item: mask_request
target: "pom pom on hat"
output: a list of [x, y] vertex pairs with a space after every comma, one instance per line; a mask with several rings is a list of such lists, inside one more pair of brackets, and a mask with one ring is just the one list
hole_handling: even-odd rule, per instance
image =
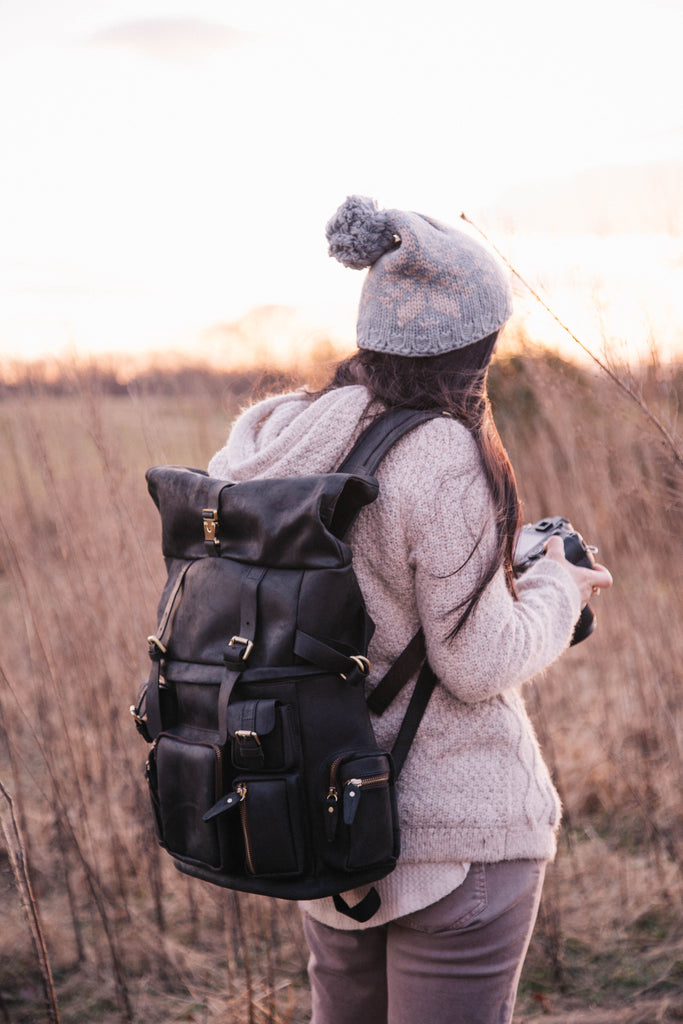
[[329, 253], [345, 266], [355, 269], [361, 269], [371, 266], [385, 253], [397, 246], [397, 238], [389, 223], [389, 215], [387, 211], [379, 211], [375, 200], [361, 196], [353, 195], [347, 198], [327, 224], [326, 235], [329, 245]]
[[466, 347], [497, 332], [512, 315], [512, 293], [509, 274], [490, 251], [469, 235], [418, 213], [396, 210], [379, 210], [373, 199], [352, 195], [342, 204], [326, 226], [330, 254], [346, 266], [355, 269], [370, 268], [363, 284], [357, 319], [357, 343], [360, 348], [406, 356], [431, 356]]

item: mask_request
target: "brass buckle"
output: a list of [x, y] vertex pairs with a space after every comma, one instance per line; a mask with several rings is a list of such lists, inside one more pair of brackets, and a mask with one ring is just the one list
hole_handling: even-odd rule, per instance
[[220, 542], [217, 536], [218, 526], [218, 510], [207, 508], [202, 510], [205, 543], [213, 544], [219, 546]]
[[260, 747], [261, 745], [259, 737], [256, 732], [248, 730], [236, 730], [234, 734], [235, 738], [240, 745], [249, 741], [254, 741]]
[[151, 635], [147, 637], [147, 641], [150, 647], [150, 653], [151, 655], [156, 647], [161, 654], [167, 654], [167, 648], [162, 642], [156, 635]]
[[142, 718], [138, 713], [135, 705], [130, 705], [129, 712], [134, 719], [137, 724], [141, 726], [146, 726], [146, 719]]
[[233, 636], [229, 642], [229, 647], [234, 648], [239, 644], [244, 645], [245, 649], [241, 655], [241, 660], [247, 660], [254, 646], [253, 642], [247, 638], [237, 636]]
[[[368, 675], [371, 669], [371, 664], [366, 657], [359, 655], [351, 655], [350, 658], [359, 668], [364, 676]], [[345, 673], [339, 673], [340, 677], [345, 681], [347, 677]]]

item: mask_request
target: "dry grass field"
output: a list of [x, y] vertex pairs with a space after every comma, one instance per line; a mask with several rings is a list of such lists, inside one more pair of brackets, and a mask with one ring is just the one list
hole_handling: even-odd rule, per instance
[[[38, 382], [0, 397], [0, 605], [2, 633], [0, 652], [0, 881], [3, 915], [0, 933], [0, 1024], [33, 1024], [58, 1018], [46, 1002], [49, 968], [61, 1022], [304, 1024], [308, 1017], [305, 953], [296, 906], [217, 890], [180, 875], [155, 844], [142, 771], [146, 750], [127, 712], [147, 667], [145, 636], [152, 631], [163, 573], [157, 513], [145, 490], [144, 470], [154, 463], [206, 466], [252, 381], [194, 376], [140, 381], [114, 394], [105, 377], [70, 372], [56, 389]], [[563, 1024], [651, 1024], [683, 1020], [681, 729], [683, 653], [683, 469], [637, 407], [605, 379], [550, 357], [525, 354], [500, 360], [490, 378], [498, 424], [516, 469], [527, 518], [567, 514], [614, 572], [615, 589], [597, 600], [598, 631], [527, 690], [527, 699], [566, 809], [559, 855], [550, 872], [515, 1019]], [[671, 423], [683, 394], [683, 370], [655, 365], [634, 381], [652, 409]], [[35, 933], [39, 921], [48, 956], [41, 972]], [[23, 865], [29, 870], [33, 897], [19, 883]]]

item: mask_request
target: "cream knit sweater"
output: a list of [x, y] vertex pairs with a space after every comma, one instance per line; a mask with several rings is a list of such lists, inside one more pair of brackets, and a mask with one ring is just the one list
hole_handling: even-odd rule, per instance
[[[398, 782], [402, 854], [397, 869], [379, 884], [384, 913], [370, 920], [370, 925], [420, 909], [449, 892], [463, 878], [465, 862], [552, 858], [561, 810], [523, 702], [519, 687], [555, 660], [568, 645], [580, 608], [580, 592], [569, 575], [558, 563], [543, 558], [517, 582], [518, 602], [510, 595], [501, 569], [454, 643], [445, 639], [457, 620], [457, 605], [472, 588], [495, 543], [492, 507], [477, 448], [469, 432], [459, 422], [445, 417], [427, 422], [399, 441], [378, 468], [379, 498], [361, 512], [349, 535], [357, 577], [376, 630], [368, 652], [372, 667], [367, 688], [372, 689], [420, 626], [424, 629], [429, 661], [439, 679]], [[245, 411], [235, 423], [227, 444], [210, 460], [210, 474], [234, 482], [256, 478], [328, 472], [336, 468], [361, 431], [370, 396], [364, 387], [352, 385], [312, 400], [301, 392], [268, 399]], [[390, 750], [413, 687], [408, 685], [382, 716], [372, 720], [379, 745]], [[359, 927], [333, 910], [331, 898], [305, 905], [310, 914], [334, 927]]]

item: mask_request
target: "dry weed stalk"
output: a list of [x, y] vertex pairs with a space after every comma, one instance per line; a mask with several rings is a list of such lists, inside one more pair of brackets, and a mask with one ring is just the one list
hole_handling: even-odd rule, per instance
[[14, 810], [13, 801], [5, 786], [0, 781], [0, 794], [4, 800], [0, 808], [0, 822], [16, 887], [19, 895], [31, 936], [41, 975], [48, 1022], [52, 1024], [59, 1024], [59, 1012], [50, 963], [37, 902], [33, 890], [26, 858], [25, 847]]
[[232, 932], [235, 960], [241, 960], [245, 984], [245, 997], [247, 1005], [248, 1024], [255, 1024], [254, 1011], [255, 1006], [252, 961], [250, 945], [245, 924], [245, 918], [241, 894], [235, 891], [231, 891], [226, 894], [226, 907], [225, 926], [227, 932]]
[[615, 370], [602, 360], [584, 343], [576, 335], [557, 315], [541, 296], [529, 283], [495, 244], [489, 238], [480, 227], [473, 222], [463, 211], [459, 216], [482, 236], [534, 298], [549, 314], [555, 321], [609, 378], [613, 383], [638, 405], [643, 413], [665, 440], [672, 453], [679, 468], [683, 469], [683, 451], [678, 445], [677, 440], [632, 385], [619, 375]]
[[[143, 470], [169, 453], [173, 459], [201, 466], [226, 429], [222, 407], [172, 398], [146, 401], [145, 414], [156, 427], [146, 452], [138, 408], [124, 397], [89, 399], [81, 393], [57, 402], [36, 397], [13, 407], [0, 404], [0, 423], [11, 423], [5, 487], [0, 495], [0, 595], [7, 624], [0, 668], [3, 725], [12, 741], [0, 745], [0, 778], [12, 773], [16, 813], [21, 810], [23, 781], [32, 859], [45, 882], [40, 906], [54, 964], [63, 1016], [69, 1015], [69, 987], [78, 985], [82, 1005], [102, 999], [103, 978], [113, 978], [119, 1003], [106, 1006], [106, 1020], [135, 1018], [153, 1024], [174, 1019], [302, 1022], [307, 1019], [306, 955], [297, 908], [284, 904], [261, 905], [244, 896], [237, 907], [215, 890], [177, 873], [154, 842], [142, 772], [146, 751], [126, 713], [146, 664], [145, 637], [159, 591], [157, 519], [144, 491]], [[618, 581], [613, 596], [600, 607], [597, 636], [574, 650], [540, 685], [531, 709], [568, 811], [555, 882], [548, 887], [538, 958], [558, 1020], [575, 1020], [551, 976], [563, 973], [569, 1001], [577, 978], [571, 943], [581, 937], [598, 957], [615, 936], [621, 941], [637, 917], [676, 901], [678, 890], [669, 851], [679, 817], [677, 726], [683, 658], [679, 632], [670, 627], [682, 615], [676, 532], [680, 516], [680, 478], [641, 430], [638, 410], [615, 416], [604, 377], [525, 355], [495, 368], [497, 422], [516, 468], [526, 507], [539, 515], [554, 510], [569, 513], [586, 538], [599, 544]], [[82, 943], [75, 939], [64, 941], [69, 911]], [[101, 1010], [88, 1007], [73, 1019], [100, 1019]], [[600, 1021], [619, 1018], [606, 1009]], [[656, 872], [660, 849], [664, 877]]]

